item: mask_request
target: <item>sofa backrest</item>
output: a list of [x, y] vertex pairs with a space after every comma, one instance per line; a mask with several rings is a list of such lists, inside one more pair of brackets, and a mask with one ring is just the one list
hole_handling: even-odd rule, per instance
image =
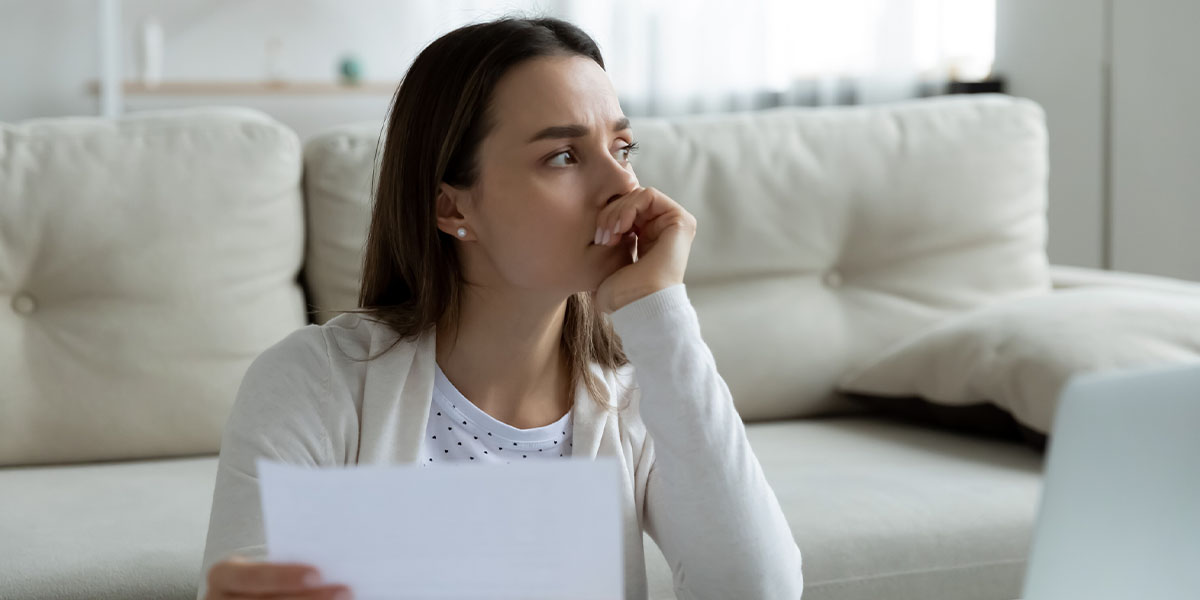
[[[643, 149], [633, 160], [641, 184], [660, 189], [694, 214], [699, 224], [684, 282], [700, 317], [703, 334], [746, 422], [857, 411], [857, 407], [833, 391], [837, 377], [898, 340], [946, 316], [1004, 298], [1046, 292], [1050, 288], [1046, 252], [1047, 136], [1042, 108], [1030, 100], [1001, 95], [936, 97], [888, 105], [823, 108], [786, 107], [755, 112], [633, 119], [633, 132]], [[370, 218], [372, 172], [381, 122], [350, 124], [311, 138], [305, 147], [305, 190], [308, 220], [306, 279], [318, 323], [356, 305], [363, 247]]]
[[78, 462], [214, 453], [242, 376], [253, 358], [307, 321], [302, 291], [296, 280], [303, 259], [304, 225], [300, 185], [302, 148], [294, 132], [256, 111], [237, 108], [200, 108], [137, 113], [115, 120], [87, 117], [43, 119], [0, 125], [0, 466]]

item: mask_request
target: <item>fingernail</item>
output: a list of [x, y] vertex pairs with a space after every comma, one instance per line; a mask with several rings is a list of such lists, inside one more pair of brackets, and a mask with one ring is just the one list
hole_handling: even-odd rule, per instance
[[334, 600], [351, 600], [351, 595], [348, 591], [342, 590], [337, 592], [334, 596]]
[[603, 233], [601, 244], [607, 245], [611, 238], [612, 232], [607, 230], [606, 229]]
[[303, 581], [304, 586], [312, 587], [317, 586], [321, 584], [321, 576], [317, 573], [309, 573], [304, 576]]
[[597, 227], [595, 234], [594, 244], [600, 244], [600, 242], [602, 235], [602, 229], [599, 227]]

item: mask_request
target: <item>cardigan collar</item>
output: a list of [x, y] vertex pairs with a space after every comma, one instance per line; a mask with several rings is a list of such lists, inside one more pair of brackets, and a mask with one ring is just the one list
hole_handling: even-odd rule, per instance
[[[436, 328], [431, 326], [413, 341], [399, 343], [390, 351], [368, 363], [365, 373], [360, 429], [358, 464], [409, 464], [417, 462], [431, 406], [436, 364]], [[620, 455], [620, 436], [615, 415], [600, 408], [590, 395], [582, 378], [576, 386], [572, 420], [573, 455], [593, 458], [599, 455]], [[395, 341], [395, 333], [384, 324], [363, 319], [371, 329], [370, 356], [374, 356]], [[588, 367], [612, 396], [612, 382], [594, 360]]]

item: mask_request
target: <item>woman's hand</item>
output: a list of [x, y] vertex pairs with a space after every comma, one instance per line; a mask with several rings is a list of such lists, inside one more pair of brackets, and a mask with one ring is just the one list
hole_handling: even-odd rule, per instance
[[[238, 598], [326, 600], [348, 600], [352, 598], [349, 588], [345, 585], [321, 584], [317, 578], [312, 584], [305, 580], [306, 576], [320, 577], [316, 567], [304, 564], [290, 563], [251, 562], [241, 557], [233, 556], [212, 566], [208, 574], [206, 600], [221, 600]], [[344, 597], [337, 594], [344, 591]]]
[[[597, 305], [602, 312], [610, 313], [640, 298], [675, 284], [682, 283], [691, 246], [697, 227], [696, 218], [656, 188], [639, 188], [606, 205], [600, 212], [597, 221], [597, 235], [603, 245], [628, 247], [630, 262], [613, 273], [600, 284], [595, 294]], [[607, 230], [608, 240], [603, 239]]]

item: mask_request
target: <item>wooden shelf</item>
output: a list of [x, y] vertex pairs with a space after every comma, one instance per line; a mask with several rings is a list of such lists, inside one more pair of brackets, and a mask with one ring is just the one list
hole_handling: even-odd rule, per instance
[[[337, 94], [358, 95], [392, 95], [400, 82], [364, 82], [354, 85], [323, 81], [198, 81], [165, 81], [153, 86], [148, 86], [138, 81], [125, 81], [122, 85], [124, 95], [239, 96], [237, 95], [333, 95]], [[99, 81], [89, 81], [88, 90], [94, 95], [98, 95], [100, 91]]]

